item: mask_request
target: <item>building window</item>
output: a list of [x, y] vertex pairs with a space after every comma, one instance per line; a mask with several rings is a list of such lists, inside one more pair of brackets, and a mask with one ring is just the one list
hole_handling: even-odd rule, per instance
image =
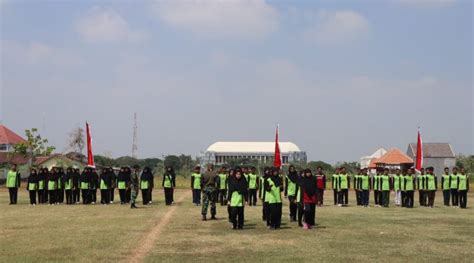
[[0, 144], [0, 152], [4, 152], [8, 151], [8, 145], [6, 144]]

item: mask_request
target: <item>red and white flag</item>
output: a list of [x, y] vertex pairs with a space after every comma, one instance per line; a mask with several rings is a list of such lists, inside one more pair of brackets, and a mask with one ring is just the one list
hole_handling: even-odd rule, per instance
[[420, 172], [423, 166], [423, 149], [421, 133], [420, 128], [418, 129], [417, 148], [416, 157], [415, 170], [419, 172]]
[[88, 164], [87, 162], [88, 167], [93, 167], [95, 168], [94, 158], [92, 150], [92, 143], [91, 132], [89, 124], [86, 121], [86, 125], [87, 143], [87, 150]]
[[281, 167], [281, 156], [279, 144], [279, 126], [278, 124], [276, 130], [275, 145], [274, 162], [274, 167], [279, 168]]

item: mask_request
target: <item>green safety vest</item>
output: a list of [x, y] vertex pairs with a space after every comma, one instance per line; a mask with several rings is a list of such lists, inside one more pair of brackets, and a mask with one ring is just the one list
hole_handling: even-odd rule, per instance
[[288, 196], [295, 196], [296, 194], [296, 183], [292, 182], [288, 177], [287, 193]]
[[249, 189], [256, 189], [257, 185], [257, 175], [255, 174], [249, 174], [248, 177], [248, 185]]
[[443, 176], [442, 174], [443, 182], [443, 186], [442, 184], [443, 190], [450, 190], [450, 182], [451, 176], [449, 175], [444, 174]]
[[401, 176], [399, 175], [395, 175], [394, 174], [393, 179], [394, 187], [393, 185], [394, 191], [400, 191], [402, 189], [401, 186]]
[[81, 182], [81, 189], [89, 189], [89, 183], [87, 182]]
[[149, 189], [149, 182], [147, 181], [141, 181], [140, 186], [141, 189]]
[[17, 186], [17, 172], [9, 170], [7, 174], [6, 185], [7, 188], [16, 188]]
[[361, 184], [361, 189], [364, 190], [368, 190], [370, 189], [369, 176], [367, 175], [363, 175], [359, 177], [359, 181], [360, 179], [362, 183]]
[[38, 190], [44, 190], [44, 180], [40, 180], [38, 183]]
[[194, 176], [193, 189], [201, 189], [201, 174], [199, 173], [193, 173], [192, 176], [193, 178]]
[[458, 175], [451, 174], [450, 176], [451, 178], [451, 189], [458, 189]]
[[172, 188], [172, 182], [170, 176], [166, 176], [165, 174], [164, 179], [164, 187], [167, 188]]
[[243, 207], [243, 202], [244, 198], [242, 194], [240, 194], [236, 191], [235, 191], [232, 193], [230, 205], [232, 207]]
[[381, 178], [381, 183], [382, 191], [390, 191], [390, 176], [388, 175], [382, 175]]
[[100, 182], [100, 188], [101, 190], [105, 190], [109, 188], [108, 187], [103, 179], [101, 179]]
[[[220, 174], [218, 175], [220, 180], [219, 187], [220, 190], [226, 190], [227, 188], [227, 181], [226, 183], [227, 175], [225, 174]], [[247, 179], [247, 176], [246, 177]]]
[[269, 203], [270, 204], [281, 203], [281, 196], [280, 187], [275, 186], [274, 182], [270, 179], [272, 178], [268, 178], [267, 181], [270, 186], [271, 186], [271, 190], [266, 192], [265, 201]]
[[333, 184], [332, 187], [334, 190], [338, 189], [338, 184], [340, 175], [339, 174], [335, 174], [331, 177], [333, 178], [332, 180]]
[[404, 190], [407, 191], [413, 191], [414, 189], [414, 178], [412, 176], [408, 175], [406, 175], [404, 179]]
[[348, 175], [346, 174], [340, 174], [339, 176], [340, 184], [340, 188], [343, 189], [348, 189]]
[[125, 188], [126, 190], [126, 182], [124, 181], [118, 181], [118, 189], [124, 190]]
[[54, 181], [48, 181], [48, 190], [56, 190], [56, 182]]
[[378, 192], [379, 188], [379, 178], [382, 176], [376, 175], [375, 174], [373, 178], [374, 182], [374, 190], [377, 190]]
[[29, 191], [33, 191], [37, 190], [36, 187], [37, 189], [37, 184], [33, 183], [29, 183], [28, 185], [28, 189]]
[[459, 188], [457, 189], [462, 190], [467, 190], [467, 186], [468, 176], [466, 174], [462, 175], [464, 174], [459, 174], [458, 176], [459, 180], [459, 184], [458, 186]]
[[425, 178], [425, 180], [428, 182], [424, 185], [427, 187], [427, 190], [436, 190], [436, 188], [435, 175], [427, 175]]
[[418, 190], [425, 190], [426, 186], [425, 188], [425, 183], [426, 175], [421, 175], [417, 177], [418, 181]]
[[62, 189], [62, 178], [60, 177], [58, 178], [57, 189]]
[[72, 188], [72, 178], [68, 179], [65, 183], [65, 190], [71, 190]]

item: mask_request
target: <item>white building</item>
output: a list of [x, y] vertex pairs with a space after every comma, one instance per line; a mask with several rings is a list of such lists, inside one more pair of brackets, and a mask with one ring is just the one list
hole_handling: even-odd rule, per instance
[[372, 155], [368, 156], [361, 157], [360, 160], [360, 167], [363, 168], [361, 169], [368, 168], [372, 160], [379, 158], [386, 154], [388, 152], [383, 148], [379, 148], [379, 149], [375, 151]]
[[[255, 159], [262, 163], [273, 162], [275, 149], [275, 142], [216, 142], [208, 147], [205, 153], [203, 154], [201, 164], [206, 164], [208, 163], [220, 165], [227, 163], [231, 159]], [[279, 142], [280, 149], [282, 160], [282, 164], [287, 164], [291, 162], [306, 162], [307, 160], [306, 152], [300, 150], [300, 148], [295, 144], [291, 142]]]

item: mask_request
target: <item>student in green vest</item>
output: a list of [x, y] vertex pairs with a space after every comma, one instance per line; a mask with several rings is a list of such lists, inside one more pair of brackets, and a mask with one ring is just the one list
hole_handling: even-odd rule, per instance
[[380, 207], [382, 203], [381, 190], [381, 182], [380, 184], [382, 174], [382, 170], [378, 169], [377, 169], [372, 181], [373, 181], [374, 197], [375, 207]]
[[300, 185], [301, 177], [303, 176], [298, 175], [298, 183], [296, 186], [296, 198], [295, 202], [297, 205], [297, 216], [298, 226], [300, 227], [304, 227], [303, 222], [304, 208], [303, 197]]
[[140, 186], [142, 193], [142, 197], [143, 205], [150, 205], [151, 203], [151, 190], [153, 187], [153, 174], [150, 168], [149, 167], [145, 167], [142, 172], [142, 173], [140, 177]]
[[127, 188], [129, 188], [130, 178], [130, 177], [126, 175], [126, 167], [121, 167], [121, 168], [117, 176], [117, 186], [119, 193], [120, 200], [120, 204], [123, 205], [127, 203], [127, 195], [126, 197], [127, 192]]
[[451, 177], [449, 172], [449, 168], [447, 167], [444, 168], [444, 173], [441, 178], [441, 185], [443, 192], [443, 196], [444, 206], [449, 206], [450, 200], [451, 181]]
[[57, 203], [59, 204], [63, 204], [64, 202], [64, 181], [65, 173], [63, 168], [62, 167], [58, 167], [58, 177], [57, 192], [56, 197], [57, 195]]
[[37, 181], [38, 179], [38, 188], [37, 192], [38, 196], [38, 203], [40, 204], [44, 204], [45, 202], [45, 198], [44, 198], [46, 186], [46, 179], [45, 175], [44, 170], [43, 168], [40, 168], [38, 174]]
[[420, 169], [420, 173], [417, 178], [417, 186], [419, 194], [419, 203], [420, 207], [426, 206], [427, 204], [426, 199], [427, 201], [426, 192], [426, 177], [425, 170], [426, 169], [422, 168]]
[[219, 190], [218, 192], [220, 205], [223, 206], [227, 205], [227, 178], [226, 169], [223, 167], [219, 168], [218, 179]]
[[89, 204], [90, 202], [89, 183], [90, 185], [90, 175], [89, 168], [87, 167], [85, 168], [84, 168], [82, 173], [79, 179], [79, 183], [80, 185], [83, 204]]
[[287, 197], [289, 202], [289, 208], [290, 222], [295, 222], [297, 218], [297, 208], [296, 195], [296, 191], [298, 183], [298, 173], [296, 170], [294, 165], [290, 165], [289, 167], [288, 174], [286, 177], [285, 182], [285, 197]]
[[202, 169], [198, 166], [196, 166], [193, 170], [193, 172], [191, 176], [191, 187], [193, 200], [193, 204], [196, 206], [199, 206], [201, 202], [201, 190], [202, 192], [201, 185], [201, 175], [200, 170]]
[[405, 207], [408, 208], [413, 208], [414, 204], [414, 199], [415, 181], [414, 172], [413, 168], [409, 168], [411, 169], [408, 169], [407, 174], [404, 178], [403, 184], [403, 188], [405, 191], [406, 196], [405, 201]]
[[233, 226], [231, 227], [234, 229], [243, 229], [244, 221], [244, 207], [246, 202], [248, 201], [246, 197], [248, 196], [247, 193], [248, 186], [247, 182], [243, 176], [240, 168], [235, 168], [235, 176], [229, 178], [229, 200], [231, 211], [231, 218]]
[[[235, 171], [232, 167], [231, 169], [228, 169], [227, 180], [227, 187], [228, 191], [227, 194], [227, 198], [230, 199], [231, 197], [231, 195], [229, 193], [229, 184], [232, 179], [234, 179], [235, 175]], [[227, 200], [227, 205], [228, 219], [229, 223], [233, 224], [232, 217], [232, 210], [230, 200]]]
[[400, 207], [402, 203], [401, 186], [401, 170], [396, 168], [395, 173], [392, 177], [392, 181], [393, 189], [395, 197], [395, 205]]
[[248, 176], [248, 182], [247, 180], [248, 186], [248, 193], [249, 197], [248, 198], [248, 202], [249, 206], [256, 206], [257, 202], [257, 194], [258, 182], [258, 178], [256, 173], [256, 169], [255, 167], [251, 167]]
[[460, 173], [458, 177], [459, 201], [460, 208], [464, 209], [467, 208], [467, 193], [469, 190], [469, 177], [466, 172], [465, 169], [466, 168], [461, 168], [460, 171]]
[[266, 227], [270, 227], [270, 208], [269, 206], [267, 192], [265, 187], [267, 179], [270, 178], [271, 168], [265, 166], [264, 171], [262, 178], [262, 203], [263, 201], [262, 210], [262, 220], [267, 222], [266, 223]]
[[111, 181], [110, 174], [108, 168], [103, 168], [99, 176], [99, 180], [100, 196], [101, 196], [100, 203], [103, 205], [108, 205], [110, 201], [110, 187]]
[[99, 188], [100, 184], [99, 180], [99, 176], [95, 168], [96, 167], [91, 167], [90, 170], [91, 181], [90, 186], [91, 204], [95, 204], [97, 201], [97, 189]]
[[72, 191], [73, 199], [73, 203], [78, 204], [80, 203], [80, 185], [79, 180], [80, 176], [80, 172], [79, 168], [75, 168], [72, 170], [74, 170], [72, 178], [73, 180], [73, 187]]
[[370, 182], [370, 178], [368, 175], [367, 169], [362, 169], [359, 174], [358, 185], [359, 183], [358, 189], [360, 189], [361, 206], [366, 207], [366, 208], [369, 207], [369, 202]]
[[435, 174], [434, 176], [434, 168], [432, 167], [428, 167], [427, 170], [427, 174], [425, 178], [426, 182], [426, 194], [428, 199], [427, 206], [431, 208], [435, 207], [434, 206], [435, 196], [437, 189], [437, 178]]
[[10, 169], [7, 173], [6, 182], [6, 187], [8, 188], [10, 200], [10, 205], [17, 204], [18, 190], [20, 186], [20, 175], [18, 171], [17, 170], [17, 165], [12, 163]]
[[334, 205], [338, 205], [339, 204], [338, 197], [338, 188], [339, 170], [340, 172], [339, 168], [336, 168], [334, 174], [332, 176], [331, 180], [332, 184], [333, 194]]
[[399, 176], [400, 183], [401, 201], [401, 207], [405, 207], [406, 201], [406, 191], [404, 181], [407, 174], [407, 170], [404, 169], [401, 173], [400, 178]]
[[454, 207], [458, 207], [459, 203], [458, 200], [459, 202], [458, 196], [459, 198], [458, 191], [458, 169], [457, 167], [453, 167], [452, 169], [451, 180], [451, 190], [452, 206]]
[[66, 170], [66, 173], [63, 179], [64, 179], [64, 187], [66, 198], [66, 204], [71, 205], [69, 204], [73, 204], [73, 193], [72, 195], [73, 189], [73, 185], [74, 171], [72, 167], [68, 167]]
[[266, 196], [269, 204], [270, 210], [270, 229], [278, 229], [281, 227], [282, 205], [281, 193], [283, 190], [282, 180], [281, 179], [278, 168], [274, 167], [271, 171], [271, 175], [266, 181], [265, 190], [267, 191]]
[[357, 206], [361, 206], [361, 192], [359, 188], [359, 179], [361, 171], [359, 169], [359, 172], [355, 175], [353, 177], [353, 186], [356, 197], [356, 204]]
[[38, 179], [37, 170], [33, 168], [32, 168], [30, 172], [30, 174], [27, 181], [27, 189], [29, 193], [30, 200], [30, 204], [31, 206], [35, 206], [37, 204], [36, 201], [36, 194], [38, 187]]
[[340, 173], [338, 179], [338, 191], [339, 195], [338, 199], [339, 203], [339, 206], [347, 206], [348, 204], [348, 191], [350, 187], [350, 179], [345, 167], [340, 168]]
[[52, 167], [51, 172], [50, 171], [47, 183], [48, 192], [49, 196], [49, 202], [50, 206], [53, 205], [58, 204], [57, 201], [57, 193], [58, 175], [59, 177], [58, 172], [56, 167]]
[[385, 168], [383, 173], [380, 179], [380, 184], [382, 195], [382, 206], [385, 207], [389, 207], [390, 193], [390, 182], [389, 169], [387, 168]]
[[[112, 204], [114, 203], [115, 189], [117, 186], [117, 176], [113, 168], [111, 166], [109, 171], [111, 179], [110, 192], [110, 202], [108, 203]], [[151, 195], [151, 189], [150, 191], [150, 197]], [[151, 203], [151, 198], [150, 201]]]
[[173, 167], [169, 166], [167, 166], [163, 178], [162, 185], [164, 189], [165, 199], [165, 204], [169, 206], [170, 205], [172, 205], [174, 198], [173, 200], [174, 189], [176, 185], [176, 181], [175, 180], [176, 176]]

